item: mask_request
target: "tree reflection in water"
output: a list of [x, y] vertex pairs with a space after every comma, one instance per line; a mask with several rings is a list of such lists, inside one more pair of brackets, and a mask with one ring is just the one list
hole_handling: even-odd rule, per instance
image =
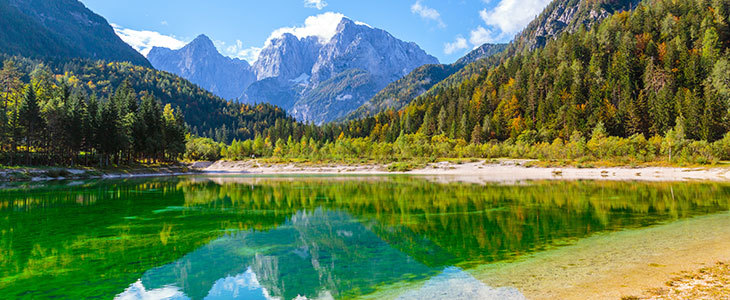
[[3, 229], [0, 244], [0, 296], [7, 298], [59, 297], [138, 297], [151, 293], [196, 299], [271, 297], [289, 299], [297, 297], [352, 298], [399, 286], [415, 285], [416, 289], [402, 295], [411, 298], [449, 286], [464, 295], [520, 297], [519, 292], [509, 288], [495, 289], [481, 285], [466, 272], [473, 267], [499, 261], [504, 261], [571, 242], [598, 232], [642, 227], [693, 216], [728, 210], [728, 185], [701, 183], [562, 182], [535, 182], [513, 185], [438, 184], [410, 177], [328, 178], [232, 178], [183, 178], [88, 182], [72, 184], [49, 184], [36, 187], [20, 186], [0, 191], [0, 223]]

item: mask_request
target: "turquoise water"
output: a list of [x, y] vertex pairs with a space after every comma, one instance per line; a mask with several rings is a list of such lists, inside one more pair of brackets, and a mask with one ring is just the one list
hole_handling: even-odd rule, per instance
[[709, 183], [576, 182], [554, 181], [480, 185], [455, 183], [440, 184], [413, 177], [303, 177], [289, 178], [219, 177], [166, 178], [6, 185], [0, 192], [0, 298], [205, 299], [293, 299], [297, 297], [347, 299], [365, 297], [401, 286], [413, 287], [396, 296], [415, 299], [447, 290], [465, 298], [523, 298], [519, 290], [512, 287], [489, 287], [469, 275], [469, 270], [497, 262], [508, 263], [521, 257], [570, 244], [598, 233], [648, 227], [692, 217], [727, 211], [730, 205], [730, 185]]

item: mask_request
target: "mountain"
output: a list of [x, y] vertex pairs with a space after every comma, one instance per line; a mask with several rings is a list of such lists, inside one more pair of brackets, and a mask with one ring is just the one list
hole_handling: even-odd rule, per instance
[[582, 28], [589, 29], [595, 24], [617, 12], [635, 9], [641, 0], [555, 0], [548, 5], [541, 14], [526, 27], [515, 39], [514, 45], [521, 50], [532, 50], [543, 47], [548, 41], [556, 39], [564, 32], [573, 33]]
[[213, 43], [206, 35], [200, 35], [186, 46], [178, 50], [171, 50], [166, 48], [154, 47], [149, 53], [147, 58], [156, 69], [169, 72], [183, 77], [217, 95], [227, 99], [237, 99], [241, 94], [256, 78], [251, 66], [243, 60], [225, 57], [218, 52]]
[[[581, 28], [589, 29], [595, 24], [617, 12], [635, 8], [641, 0], [555, 0], [508, 45], [500, 44], [496, 45], [486, 44], [479, 47], [449, 66], [424, 66], [415, 70], [407, 76], [389, 85], [352, 113], [342, 120], [351, 120], [371, 116], [388, 109], [400, 109], [404, 107], [417, 97], [426, 93], [433, 95], [439, 91], [459, 84], [481, 73], [486, 69], [496, 65], [518, 52], [534, 50], [543, 47], [545, 43], [558, 37], [564, 32], [571, 33], [575, 32]], [[493, 59], [483, 60], [489, 56]]]
[[[354, 132], [355, 137], [367, 136], [383, 142], [405, 141], [416, 143], [428, 142], [432, 136], [442, 135], [438, 139], [455, 139], [449, 146], [462, 142], [486, 145], [465, 150], [467, 156], [515, 156], [544, 157], [547, 153], [587, 143], [596, 149], [596, 157], [610, 156], [616, 148], [608, 141], [620, 136], [627, 145], [660, 145], [678, 138], [691, 147], [687, 153], [703, 153], [698, 162], [712, 161], [712, 149], [729, 137], [730, 123], [727, 118], [730, 95], [730, 5], [725, 1], [700, 2], [665, 0], [646, 0], [629, 10], [616, 12], [591, 25], [589, 30], [581, 29], [547, 41], [544, 47], [516, 52], [507, 58], [491, 62], [491, 67], [432, 93], [426, 93], [396, 113], [381, 113], [373, 117], [343, 124], [343, 132]], [[501, 150], [491, 147], [493, 140], [506, 142]], [[537, 145], [531, 150], [524, 150], [523, 145]], [[672, 150], [664, 149], [661, 155], [665, 155]]]
[[262, 80], [268, 78], [277, 78], [283, 80], [292, 80], [298, 78], [303, 74], [307, 74], [311, 75], [312, 66], [316, 63], [321, 46], [317, 37], [307, 37], [300, 39], [290, 33], [284, 33], [281, 37], [272, 39], [267, 46], [262, 49], [258, 59], [254, 64], [254, 68], [258, 80]]
[[250, 102], [268, 102], [280, 105], [291, 112], [298, 120], [319, 124], [331, 121], [346, 115], [361, 105], [384, 87], [422, 65], [438, 63], [437, 59], [427, 54], [414, 43], [403, 42], [383, 30], [378, 29], [343, 18], [337, 26], [335, 35], [327, 41], [312, 37], [299, 38], [290, 34], [285, 34], [270, 41], [262, 51], [260, 57], [253, 66], [259, 81], [251, 85], [245, 92], [245, 99]]
[[373, 97], [344, 118], [339, 120], [350, 120], [368, 117], [389, 109], [398, 110], [409, 104], [412, 100], [429, 90], [433, 86], [460, 70], [470, 63], [495, 55], [501, 52], [506, 48], [507, 44], [484, 44], [469, 53], [453, 64], [435, 64], [425, 65], [417, 68], [402, 78], [390, 84], [380, 91]]
[[344, 18], [337, 24], [334, 35], [328, 39], [312, 36], [301, 37], [286, 33], [267, 41], [257, 60], [248, 69], [239, 61], [222, 57], [209, 41], [200, 37], [184, 48], [176, 51], [156, 48], [147, 56], [157, 69], [169, 71], [192, 81], [220, 96], [230, 99], [239, 99], [245, 103], [270, 103], [280, 106], [288, 111], [299, 120], [319, 124], [343, 117], [359, 107], [390, 83], [399, 79], [418, 67], [428, 64], [437, 64], [438, 60], [424, 51], [416, 44], [402, 41], [383, 30]]
[[168, 104], [180, 108], [192, 133], [201, 136], [215, 138], [229, 142], [234, 139], [252, 139], [259, 135], [269, 136], [264, 132], [279, 122], [290, 124], [295, 121], [282, 108], [267, 104], [248, 105], [225, 100], [183, 78], [171, 73], [125, 63], [97, 61], [84, 59], [62, 60], [44, 60], [10, 57], [0, 54], [0, 61], [11, 59], [23, 74], [30, 74], [37, 69], [47, 69], [50, 74], [49, 78], [55, 78], [54, 84], [59, 85], [63, 82], [75, 89], [84, 90], [86, 94], [104, 98], [113, 96], [119, 86], [126, 82], [137, 92], [150, 94], [160, 100], [163, 105]]
[[500, 53], [507, 48], [508, 44], [491, 44], [487, 43], [482, 45], [471, 51], [467, 54], [455, 62], [453, 65], [460, 65], [465, 66], [467, 65], [485, 58], [487, 58]]
[[424, 95], [432, 96], [441, 91], [456, 86], [481, 74], [490, 68], [496, 66], [519, 53], [536, 50], [542, 47], [548, 42], [556, 39], [564, 33], [573, 33], [582, 28], [588, 29], [614, 14], [622, 11], [631, 10], [636, 7], [642, 0], [554, 0], [545, 8], [541, 14], [537, 17], [498, 55], [493, 56], [488, 59], [477, 60], [470, 63], [431, 87]]
[[0, 53], [35, 58], [57, 58], [62, 59], [83, 58], [122, 62], [130, 62], [134, 64], [147, 67], [152, 65], [140, 54], [120, 39], [106, 20], [88, 9], [80, 2], [76, 0], [0, 0]]
[[[31, 78], [39, 80], [41, 86], [56, 86], [43, 91], [62, 91], [74, 94], [79, 93], [90, 102], [92, 98], [104, 103], [111, 97], [116, 97], [121, 87], [128, 87], [137, 92], [139, 97], [148, 94], [160, 100], [163, 105], [169, 104], [174, 108], [179, 108], [192, 134], [214, 138], [223, 142], [229, 142], [234, 139], [243, 140], [258, 137], [285, 138], [292, 133], [280, 128], [273, 132], [275, 125], [291, 131], [298, 130], [302, 125], [298, 123], [280, 107], [268, 104], [248, 105], [226, 100], [175, 74], [154, 69], [144, 57], [119, 39], [105, 19], [90, 11], [77, 1], [62, 0], [46, 1], [0, 0], [0, 30], [0, 66], [12, 82], [28, 83]], [[182, 51], [177, 51], [180, 58], [188, 53], [215, 58], [216, 51], [207, 37], [201, 37]], [[184, 69], [194, 75], [199, 70], [215, 70], [221, 62], [210, 59], [214, 65], [197, 65]], [[58, 99], [51, 95], [45, 95], [40, 98], [42, 107]], [[224, 62], [250, 69], [247, 63], [225, 58]], [[88, 55], [87, 51], [104, 51], [104, 55]], [[125, 53], [131, 53], [127, 57], [138, 58], [135, 63], [133, 59], [124, 59]], [[256, 79], [249, 73], [249, 82]], [[22, 34], [24, 30], [30, 34]]]
[[411, 70], [426, 64], [435, 64], [439, 61], [426, 53], [414, 43], [408, 43], [397, 39], [385, 31], [354, 22], [344, 17], [331, 40], [320, 48], [318, 57], [311, 70], [311, 77], [305, 86], [300, 98], [291, 109], [292, 114], [299, 120], [320, 124], [345, 116], [357, 108], [390, 83], [408, 74]]

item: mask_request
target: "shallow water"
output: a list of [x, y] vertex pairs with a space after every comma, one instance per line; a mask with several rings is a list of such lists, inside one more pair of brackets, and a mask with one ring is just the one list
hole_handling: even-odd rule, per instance
[[473, 269], [508, 268], [524, 257], [558, 249], [610, 232], [649, 228], [699, 216], [723, 213], [730, 208], [730, 185], [715, 183], [567, 182], [554, 181], [480, 185], [456, 183], [442, 184], [411, 177], [190, 177], [10, 185], [0, 191], [0, 299], [28, 298], [209, 299], [292, 299], [297, 297], [346, 299], [384, 295], [406, 299], [430, 297], [450, 299], [521, 299], [525, 296], [517, 286], [489, 286], [472, 275]]

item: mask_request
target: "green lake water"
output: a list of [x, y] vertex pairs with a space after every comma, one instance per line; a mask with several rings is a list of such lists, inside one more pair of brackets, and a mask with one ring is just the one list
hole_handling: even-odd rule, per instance
[[20, 184], [0, 188], [0, 299], [297, 299], [348, 299], [371, 296], [399, 286], [410, 287], [393, 296], [411, 300], [441, 293], [444, 298], [468, 298], [523, 299], [517, 287], [489, 287], [469, 274], [470, 270], [496, 263], [505, 264], [533, 254], [571, 244], [597, 234], [650, 227], [699, 216], [722, 213], [730, 210], [730, 185], [715, 183], [667, 183], [555, 181], [479, 185], [460, 183], [442, 184], [414, 177], [397, 176], [391, 177], [191, 177]]

